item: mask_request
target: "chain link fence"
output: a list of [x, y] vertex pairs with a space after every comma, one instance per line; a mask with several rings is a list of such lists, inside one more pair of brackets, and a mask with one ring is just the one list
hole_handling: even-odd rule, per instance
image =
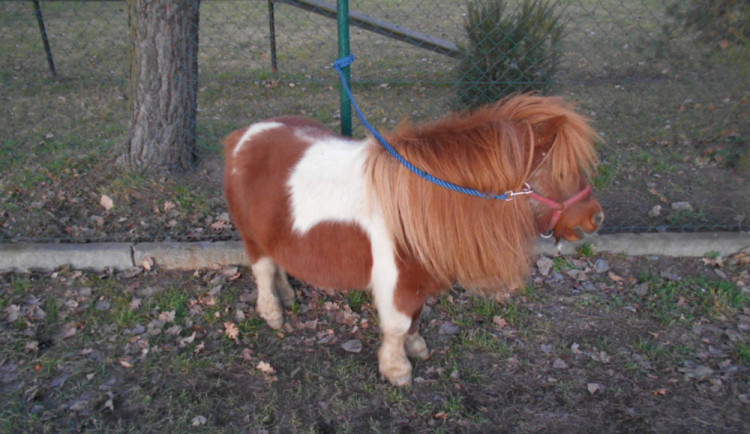
[[[750, 185], [739, 169], [750, 132], [750, 86], [748, 46], [740, 19], [696, 27], [694, 9], [701, 3], [666, 0], [549, 0], [562, 30], [560, 39], [550, 46], [559, 56], [554, 73], [544, 80], [547, 91], [567, 98], [590, 118], [602, 136], [600, 175], [595, 184], [608, 216], [603, 232], [656, 231], [747, 230], [750, 225]], [[105, 161], [127, 134], [129, 52], [127, 7], [123, 1], [1, 1], [0, 6], [0, 102], [3, 114], [0, 159], [3, 218], [7, 228], [24, 213], [44, 214], [20, 193], [32, 189], [35, 183], [75, 178], [80, 188], [101, 191], [100, 185], [79, 173], [80, 161]], [[230, 131], [260, 119], [283, 114], [307, 115], [337, 128], [340, 119], [337, 76], [330, 66], [337, 56], [337, 31], [330, 9], [334, 0], [205, 0], [201, 3], [198, 138], [204, 158], [218, 160], [220, 139]], [[467, 35], [467, 2], [450, 0], [350, 0], [352, 53], [358, 58], [351, 68], [355, 96], [371, 122], [385, 131], [407, 117], [417, 122], [435, 119], [460, 106], [459, 93], [469, 80], [458, 67], [471, 42]], [[43, 23], [56, 75], [53, 79], [39, 24]], [[212, 196], [221, 196], [221, 177], [213, 172]], [[521, 0], [504, 2], [508, 15], [520, 7]], [[40, 232], [39, 238], [77, 238], [62, 230], [57, 237]], [[25, 235], [6, 228], [3, 237], [17, 240]], [[221, 212], [224, 203], [218, 200], [207, 205], [211, 212]], [[739, 5], [739, 14], [747, 11], [746, 1], [717, 1]], [[355, 119], [354, 136], [363, 138], [365, 131]], [[512, 87], [513, 83], [500, 81], [478, 85]], [[190, 239], [212, 238], [209, 229]], [[161, 238], [155, 231], [143, 237]]]

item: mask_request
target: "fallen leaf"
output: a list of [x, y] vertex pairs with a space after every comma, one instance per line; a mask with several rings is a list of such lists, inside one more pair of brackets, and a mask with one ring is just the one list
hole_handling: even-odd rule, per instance
[[171, 311], [165, 312], [161, 312], [158, 316], [158, 320], [164, 323], [170, 322], [174, 322], [176, 313], [175, 309]]
[[31, 341], [28, 341], [24, 346], [24, 351], [28, 353], [35, 353], [38, 351], [39, 347], [39, 342], [35, 340]]
[[207, 421], [206, 417], [200, 415], [195, 417], [192, 420], [192, 425], [194, 426], [198, 426], [205, 425]]
[[222, 268], [219, 272], [219, 273], [225, 277], [229, 278], [233, 277], [239, 273], [239, 268], [235, 266], [227, 266]]
[[224, 322], [225, 331], [225, 335], [236, 343], [238, 343], [239, 329], [237, 325], [232, 322]]
[[668, 199], [657, 190], [654, 188], [652, 188], [648, 191], [652, 194], [658, 197], [661, 202], [667, 203], [668, 201]]
[[61, 339], [66, 339], [73, 336], [77, 333], [77, 328], [75, 324], [73, 323], [68, 323], [63, 326], [63, 327], [59, 335]]
[[126, 368], [133, 368], [135, 364], [132, 362], [135, 360], [128, 357], [127, 357], [119, 360], [120, 365]]
[[197, 345], [194, 351], [195, 356], [196, 355], [203, 351], [205, 349], [205, 345], [202, 341], [201, 343]]
[[231, 226], [228, 221], [221, 220], [217, 220], [210, 225], [211, 230], [215, 232], [221, 232], [230, 227]]
[[175, 207], [175, 206], [174, 202], [170, 201], [165, 201], [163, 205], [164, 211], [167, 212], [168, 212], [174, 209]]
[[198, 303], [202, 305], [209, 306], [213, 306], [217, 303], [215, 298], [211, 296], [200, 296], [198, 300]]
[[663, 396], [667, 395], [668, 391], [668, 390], [664, 388], [660, 388], [653, 391], [651, 393], [652, 396]]
[[141, 263], [141, 267], [142, 266], [144, 270], [149, 271], [153, 268], [154, 264], [155, 263], [153, 258], [151, 257], [145, 257]]
[[617, 283], [622, 282], [624, 279], [613, 272], [610, 271], [608, 274], [608, 277], [613, 281]]
[[100, 205], [108, 211], [113, 208], [114, 204], [113, 200], [108, 196], [106, 194], [102, 194], [99, 201]]
[[88, 409], [89, 405], [89, 398], [86, 394], [80, 398], [74, 401], [68, 408], [71, 411], [80, 412]]
[[599, 353], [595, 353], [590, 357], [595, 361], [603, 363], [609, 363], [611, 360], [611, 356], [610, 356], [604, 351], [600, 351]]
[[252, 361], [252, 356], [253, 352], [250, 348], [246, 348], [242, 350], [242, 356], [243, 360], [248, 362]]
[[195, 330], [190, 336], [179, 338], [177, 341], [180, 348], [184, 347], [189, 344], [190, 344], [194, 341], [196, 334]]
[[271, 375], [275, 374], [276, 372], [275, 370], [269, 363], [261, 361], [256, 367], [257, 369], [266, 374]]
[[108, 397], [107, 401], [104, 403], [103, 408], [112, 411], [114, 411], [114, 402], [113, 404], [114, 393], [110, 391], [107, 392]]
[[16, 321], [19, 318], [21, 309], [19, 305], [13, 304], [12, 304], [5, 308], [5, 311], [7, 315], [7, 321], [12, 322]]
[[500, 329], [502, 329], [508, 326], [508, 323], [506, 319], [501, 316], [497, 315], [493, 317], [493, 323]]

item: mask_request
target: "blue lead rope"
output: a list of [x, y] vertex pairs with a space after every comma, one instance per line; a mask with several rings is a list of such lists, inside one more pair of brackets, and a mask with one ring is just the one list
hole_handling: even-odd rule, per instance
[[463, 187], [441, 179], [434, 176], [413, 165], [394, 149], [388, 142], [367, 120], [357, 104], [342, 69], [352, 64], [355, 59], [354, 55], [350, 55], [346, 57], [336, 60], [333, 64], [341, 79], [342, 84], [350, 99], [351, 103], [362, 123], [386, 150], [403, 165], [412, 172], [426, 180], [445, 188], [458, 192], [487, 199], [512, 200], [513, 194], [508, 192], [500, 194], [488, 194], [472, 188]]

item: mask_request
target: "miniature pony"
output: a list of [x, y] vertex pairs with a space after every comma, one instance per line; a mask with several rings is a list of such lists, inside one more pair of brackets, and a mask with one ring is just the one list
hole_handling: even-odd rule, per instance
[[[296, 117], [278, 117], [235, 131], [225, 139], [225, 186], [231, 214], [242, 238], [258, 288], [257, 311], [273, 329], [283, 326], [283, 306], [292, 303], [295, 295], [286, 273], [319, 287], [336, 290], [371, 289], [380, 320], [383, 341], [378, 353], [380, 373], [394, 385], [409, 385], [413, 370], [407, 357], [426, 358], [429, 350], [418, 329], [418, 321], [425, 299], [456, 283], [475, 291], [502, 293], [518, 288], [529, 271], [535, 239], [540, 233], [572, 241], [596, 231], [603, 222], [603, 210], [593, 195], [588, 180], [595, 169], [595, 133], [585, 119], [559, 98], [520, 94], [467, 114], [454, 114], [442, 120], [421, 126], [405, 123], [385, 137], [392, 147], [413, 165], [438, 178], [488, 194], [483, 198], [459, 193], [430, 182], [408, 170], [372, 137], [359, 142], [335, 133], [317, 121]], [[501, 192], [507, 200], [490, 199]]]

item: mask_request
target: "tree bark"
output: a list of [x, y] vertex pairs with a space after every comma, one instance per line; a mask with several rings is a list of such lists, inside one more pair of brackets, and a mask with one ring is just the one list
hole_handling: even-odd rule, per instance
[[740, 155], [737, 166], [737, 170], [740, 175], [741, 176], [749, 180], [750, 180], [750, 144], [746, 143], [744, 151]]
[[122, 155], [122, 163], [130, 169], [149, 172], [178, 169], [184, 170], [192, 167], [195, 161], [195, 137], [197, 106], [198, 72], [198, 60], [199, 0], [128, 0], [131, 62], [130, 82], [131, 122], [128, 140]]

